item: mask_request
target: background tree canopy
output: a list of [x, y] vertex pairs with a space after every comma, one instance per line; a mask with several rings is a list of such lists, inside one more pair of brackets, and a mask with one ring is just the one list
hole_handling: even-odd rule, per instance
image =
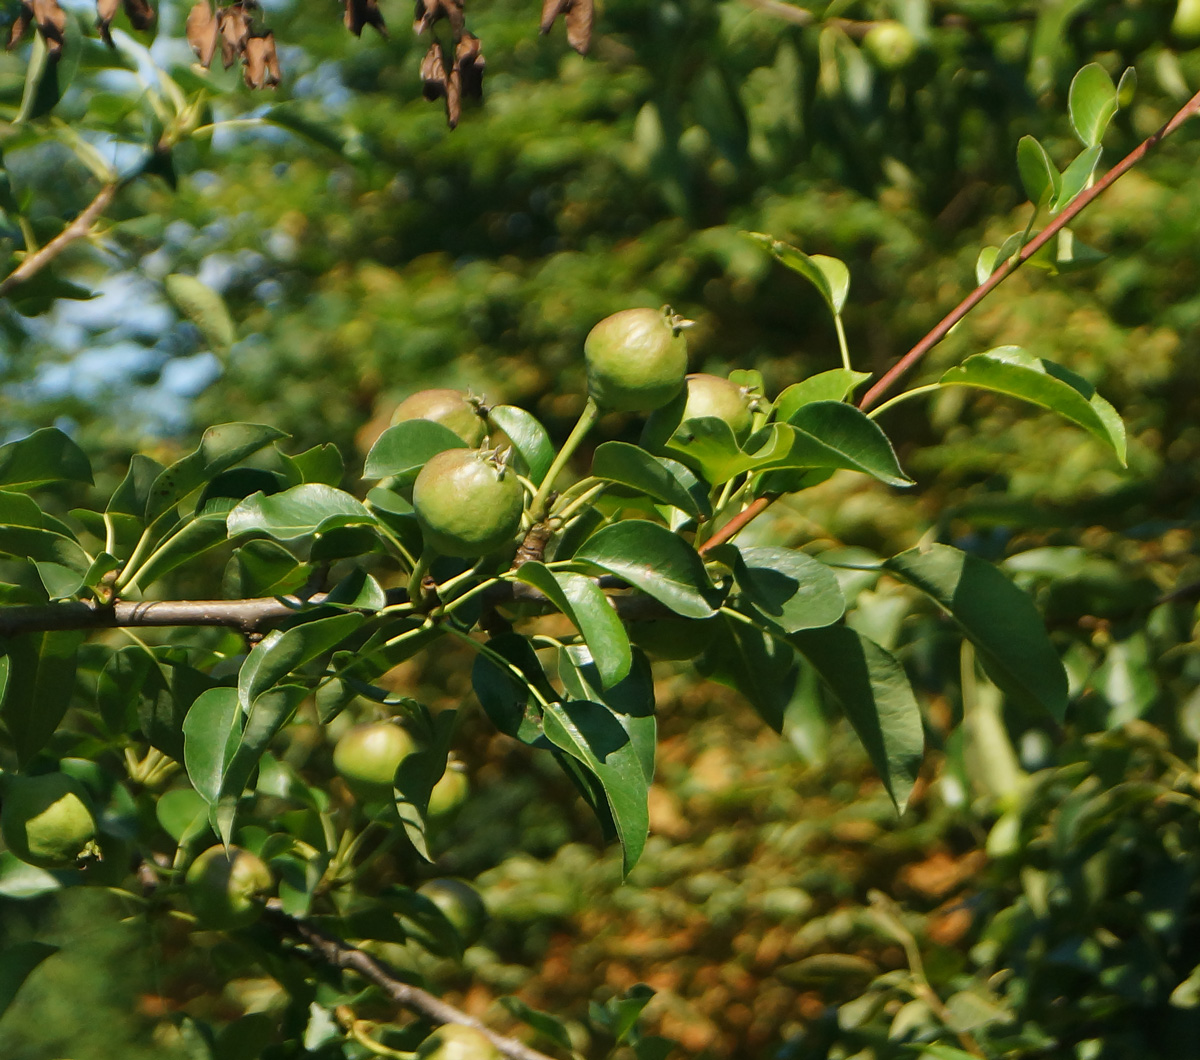
[[[167, 464], [193, 449], [204, 425], [233, 420], [270, 424], [290, 435], [289, 453], [331, 441], [355, 469], [403, 397], [428, 386], [456, 387], [530, 409], [561, 441], [584, 405], [583, 339], [597, 319], [628, 306], [670, 304], [687, 318], [693, 371], [760, 370], [769, 395], [839, 364], [836, 332], [819, 292], [745, 234], [754, 231], [847, 263], [852, 280], [844, 321], [855, 368], [881, 374], [975, 285], [978, 254], [1024, 228], [1031, 213], [1016, 144], [1032, 134], [1059, 170], [1080, 152], [1067, 110], [1071, 78], [1090, 61], [1138, 83], [1104, 136], [1101, 172], [1164, 123], [1200, 84], [1191, 2], [907, 0], [791, 4], [769, 0], [612, 0], [600, 6], [588, 55], [570, 49], [561, 22], [543, 37], [531, 2], [476, 0], [465, 15], [486, 56], [483, 107], [468, 104], [452, 133], [442, 103], [423, 100], [420, 68], [431, 38], [410, 34], [408, 5], [381, 4], [389, 35], [346, 33], [338, 6], [270, 2], [255, 15], [274, 32], [281, 83], [251, 92], [240, 66], [199, 71], [185, 36], [186, 5], [163, 3], [149, 31], [116, 14], [113, 51], [95, 38], [90, 5], [65, 4], [58, 61], [34, 28], [0, 62], [0, 272], [7, 274], [87, 206], [107, 181], [119, 185], [98, 229], [0, 302], [0, 417], [6, 441], [57, 423], [92, 457], [97, 498], [110, 495], [138, 451]], [[901, 818], [805, 666], [780, 737], [762, 729], [739, 693], [656, 663], [661, 755], [650, 799], [651, 840], [629, 881], [568, 781], [472, 714], [458, 740], [475, 794], [435, 841], [436, 874], [476, 880], [493, 919], [465, 960], [408, 951], [403, 961], [473, 1013], [516, 1028], [525, 1012], [492, 1003], [511, 994], [566, 1021], [540, 1026], [539, 1047], [608, 1055], [601, 1006], [648, 982], [645, 1035], [673, 1037], [687, 1054], [808, 1057], [991, 1056], [1185, 1056], [1197, 1030], [1195, 771], [1200, 721], [1194, 627], [1199, 439], [1196, 146], [1190, 126], [1148, 157], [1073, 226], [1079, 243], [1104, 252], [1089, 268], [1022, 269], [939, 346], [907, 383], [932, 382], [967, 356], [1008, 343], [1074, 371], [1111, 401], [1127, 423], [1128, 468], [1077, 426], [997, 396], [952, 386], [881, 416], [914, 490], [842, 474], [772, 508], [745, 539], [871, 562], [935, 540], [993, 562], [1036, 599], [1071, 681], [1064, 728], [971, 681], [945, 619], [896, 572], [839, 570], [851, 625], [900, 657], [919, 695], [930, 752], [909, 810]], [[122, 929], [92, 928], [106, 897], [6, 901], [5, 937], [67, 944], [33, 973], [0, 1024], [0, 1052], [12, 1058], [261, 1055], [283, 1003], [234, 942], [199, 951], [186, 930], [125, 908]], [[438, 708], [471, 698], [471, 654], [451, 647], [404, 664], [389, 687]], [[177, 576], [173, 594], [200, 598], [234, 575], [219, 562]], [[280, 756], [300, 766], [328, 752], [315, 724], [297, 727]], [[640, 419], [610, 415], [588, 443], [638, 440]], [[200, 1026], [239, 1027], [246, 1051], [206, 1043]]]

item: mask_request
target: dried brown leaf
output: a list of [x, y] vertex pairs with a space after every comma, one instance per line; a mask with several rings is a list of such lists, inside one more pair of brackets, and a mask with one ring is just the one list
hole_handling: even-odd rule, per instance
[[446, 110], [448, 127], [453, 130], [458, 124], [461, 114], [461, 75], [456, 65], [450, 72], [446, 87]]
[[33, 20], [33, 12], [28, 3], [22, 3], [21, 7], [10, 31], [9, 39], [6, 46], [6, 50], [11, 50], [22, 39]]
[[56, 58], [61, 54], [66, 23], [66, 14], [59, 6], [56, 0], [32, 0], [33, 19], [46, 42], [48, 53], [52, 58]]
[[463, 0], [416, 0], [414, 19], [414, 30], [419, 36], [444, 17], [449, 20], [455, 42], [462, 37], [465, 18], [463, 4]]
[[431, 101], [445, 96], [448, 82], [447, 70], [442, 48], [438, 42], [434, 41], [422, 61], [420, 68], [420, 76], [422, 83], [422, 93], [425, 99]]
[[276, 86], [280, 83], [281, 77], [273, 33], [268, 31], [259, 35], [249, 37], [245, 42], [244, 57], [244, 79], [247, 86], [253, 89]]
[[566, 31], [569, 45], [580, 54], [586, 54], [590, 47], [594, 18], [594, 0], [543, 0], [542, 18], [539, 30], [543, 35], [549, 33], [560, 14], [565, 16]]
[[110, 30], [111, 23], [118, 9], [120, 0], [97, 0], [96, 4], [97, 16], [97, 30], [101, 38], [110, 48], [115, 47]]
[[244, 53], [251, 28], [251, 16], [244, 4], [234, 4], [227, 7], [219, 9], [217, 14], [223, 65], [227, 69]]
[[455, 64], [460, 80], [461, 99], [483, 100], [483, 75], [486, 64], [482, 51], [481, 40], [472, 34], [466, 32], [457, 45], [455, 53]]
[[146, 30], [152, 27], [156, 19], [156, 13], [147, 0], [123, 0], [123, 6], [126, 14], [133, 28], [137, 30]]
[[210, 67], [216, 48], [219, 36], [219, 26], [218, 21], [208, 0], [198, 0], [188, 14], [186, 25], [186, 37], [200, 64], [206, 68]]
[[368, 25], [374, 26], [377, 31], [384, 37], [388, 36], [385, 22], [376, 0], [344, 0], [345, 9], [344, 16], [344, 22], [347, 28], [356, 36], [360, 36], [363, 28]]

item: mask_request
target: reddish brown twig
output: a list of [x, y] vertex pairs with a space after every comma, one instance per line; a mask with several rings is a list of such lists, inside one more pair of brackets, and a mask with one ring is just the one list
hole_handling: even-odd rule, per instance
[[766, 494], [757, 498], [743, 510], [728, 521], [699, 547], [698, 551], [703, 555], [728, 541], [744, 528], [747, 524], [760, 515], [771, 503], [778, 498], [779, 494]]
[[928, 333], [867, 392], [858, 405], [864, 411], [872, 407], [960, 321], [994, 289], [1051, 240], [1093, 201], [1148, 154], [1157, 145], [1200, 111], [1200, 93], [1197, 93], [1161, 128], [1141, 143], [1090, 188], [1083, 192], [1013, 258], [1007, 262], [967, 296]]

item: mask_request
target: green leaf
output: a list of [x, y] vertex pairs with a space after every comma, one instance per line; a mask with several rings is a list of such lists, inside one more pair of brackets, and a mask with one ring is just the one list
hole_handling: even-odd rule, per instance
[[1117, 90], [1106, 70], [1099, 63], [1091, 63], [1079, 70], [1071, 82], [1068, 95], [1068, 105], [1072, 126], [1086, 148], [1099, 145], [1108, 126], [1118, 107]]
[[226, 516], [222, 511], [189, 520], [156, 548], [136, 574], [129, 587], [136, 585], [143, 590], [178, 567], [212, 549], [228, 542]]
[[8, 851], [0, 852], [0, 898], [15, 900], [22, 900], [40, 897], [61, 889], [64, 885], [57, 876], [49, 871], [28, 864], [18, 859]]
[[106, 509], [107, 514], [122, 514], [137, 517], [140, 526], [147, 509], [151, 491], [163, 468], [157, 461], [141, 454], [135, 454], [131, 457], [129, 467], [123, 480], [111, 496]]
[[792, 699], [797, 678], [797, 662], [794, 650], [788, 643], [755, 626], [723, 613], [718, 620], [720, 626], [712, 643], [697, 662], [698, 671], [705, 677], [729, 688], [745, 698], [765, 722], [776, 732], [782, 731], [785, 710]]
[[714, 417], [701, 417], [686, 420], [674, 433], [667, 444], [669, 449], [687, 464], [698, 469], [709, 483], [719, 485], [744, 472], [757, 467], [786, 452], [789, 440], [773, 425], [751, 438], [745, 450], [739, 445], [731, 428], [725, 421]]
[[862, 472], [893, 486], [910, 486], [914, 482], [902, 470], [889, 440], [876, 423], [851, 405], [834, 401], [817, 401], [800, 407], [793, 415], [790, 424], [773, 424], [768, 430], [778, 431], [787, 442], [786, 448], [755, 465], [756, 472], [775, 468], [840, 468]]
[[527, 638], [516, 633], [505, 633], [492, 638], [485, 643], [490, 653], [477, 655], [472, 671], [472, 684], [476, 695], [489, 718], [500, 732], [528, 744], [543, 742], [541, 712], [532, 701], [531, 688], [536, 688], [545, 699], [555, 698], [557, 694], [546, 678], [540, 662]]
[[1101, 155], [1101, 148], [1097, 146], [1085, 150], [1072, 161], [1062, 175], [1059, 191], [1053, 203], [1051, 212], [1056, 213], [1068, 206], [1079, 194], [1089, 186]]
[[248, 711], [259, 696], [288, 674], [332, 649], [361, 626], [365, 619], [364, 615], [354, 612], [303, 622], [285, 631], [274, 630], [265, 636], [248, 655], [240, 668], [238, 678], [238, 697], [243, 709]]
[[155, 802], [155, 815], [158, 822], [168, 834], [179, 844], [191, 833], [208, 828], [208, 804], [193, 788], [177, 788], [166, 791]]
[[312, 142], [348, 159], [355, 159], [364, 153], [361, 135], [351, 126], [345, 123], [337, 124], [327, 119], [313, 117], [301, 102], [291, 101], [268, 107], [261, 115], [261, 120], [288, 130]]
[[706, 488], [686, 466], [674, 460], [654, 456], [638, 446], [616, 441], [602, 443], [595, 451], [592, 468], [593, 476], [631, 488], [647, 495], [657, 502], [675, 507], [695, 518], [707, 518], [711, 516], [711, 506]]
[[[241, 796], [270, 741], [292, 716], [310, 692], [306, 687], [294, 684], [272, 686], [255, 698], [250, 707], [232, 755], [228, 760], [221, 779], [220, 796], [231, 798], [234, 802]], [[222, 838], [228, 841], [232, 830], [232, 818], [227, 825], [222, 820]]]
[[1110, 446], [1124, 467], [1126, 460], [1126, 441], [1124, 424], [1114, 409], [1087, 381], [1055, 363], [1031, 356], [1019, 347], [1007, 346], [969, 357], [960, 365], [948, 370], [939, 381], [943, 385], [966, 385], [994, 391], [1024, 400], [1057, 413], [1080, 426]]
[[241, 467], [220, 473], [207, 483], [196, 502], [195, 515], [216, 514], [225, 515], [241, 500], [257, 492], [262, 492], [269, 495], [279, 492], [288, 485], [283, 476], [260, 468]]
[[236, 330], [225, 303], [220, 294], [195, 277], [182, 274], [170, 274], [163, 280], [167, 296], [180, 313], [197, 328], [214, 353], [227, 353], [236, 340]]
[[363, 479], [376, 480], [391, 476], [414, 476], [433, 455], [450, 449], [467, 447], [463, 439], [448, 427], [430, 420], [415, 419], [405, 421], [390, 427], [381, 434], [367, 455], [363, 475]]
[[423, 859], [432, 862], [427, 842], [427, 815], [430, 796], [433, 788], [445, 773], [457, 715], [454, 709], [440, 711], [432, 717], [433, 738], [429, 745], [401, 760], [394, 778], [395, 807], [408, 838]]
[[608, 599], [591, 578], [575, 573], [550, 570], [540, 562], [530, 560], [516, 569], [516, 578], [544, 594], [580, 631], [592, 654], [604, 688], [608, 688], [623, 680], [629, 672], [632, 661], [631, 649], [625, 629]]
[[741, 593], [741, 605], [751, 617], [763, 625], [785, 633], [831, 625], [844, 615], [845, 604], [837, 578], [829, 567], [806, 553], [795, 550], [773, 547], [747, 548], [736, 546], [732, 551], [740, 561], [735, 566], [735, 580]]
[[33, 940], [7, 944], [0, 952], [0, 1019], [10, 1006], [27, 977], [48, 957], [58, 952], [58, 946]]
[[50, 427], [41, 429], [22, 439], [0, 446], [0, 488], [18, 491], [32, 489], [51, 482], [70, 481], [91, 484], [93, 480], [89, 460], [77, 444], [57, 428]]
[[506, 996], [498, 999], [500, 1004], [512, 1015], [526, 1024], [561, 1048], [570, 1053], [575, 1053], [574, 1046], [566, 1025], [560, 1018], [533, 1008], [516, 996]]
[[314, 482], [336, 487], [340, 485], [345, 473], [344, 460], [338, 447], [330, 442], [315, 446], [295, 456], [290, 456], [281, 452], [279, 456], [290, 473], [290, 484], [295, 485], [307, 482]]
[[775, 401], [775, 416], [778, 421], [791, 422], [792, 416], [803, 406], [816, 401], [831, 401], [842, 402], [864, 381], [870, 378], [871, 374], [840, 368], [820, 373], [810, 377], [785, 389]]
[[550, 702], [545, 709], [543, 720], [545, 735], [551, 742], [584, 765], [601, 783], [623, 850], [623, 872], [627, 875], [639, 859], [648, 835], [648, 785], [641, 762], [634, 748], [629, 734], [609, 709], [601, 704], [584, 701], [569, 701], [565, 703]]
[[1061, 184], [1061, 177], [1045, 149], [1037, 139], [1029, 135], [1025, 135], [1018, 141], [1017, 156], [1018, 169], [1023, 186], [1031, 202], [1036, 206], [1045, 206], [1057, 198]]
[[267, 496], [259, 492], [243, 500], [227, 516], [227, 527], [230, 538], [257, 530], [279, 541], [294, 540], [348, 525], [371, 525], [376, 521], [362, 503], [348, 493], [320, 483], [305, 483], [278, 494]]
[[146, 522], [151, 522], [192, 492], [219, 474], [275, 440], [287, 437], [283, 432], [268, 426], [244, 423], [231, 423], [212, 427], [205, 431], [200, 444], [195, 451], [162, 471], [156, 478], [149, 491], [145, 513]]
[[635, 653], [629, 675], [610, 688], [603, 688], [598, 670], [591, 654], [584, 645], [570, 645], [559, 656], [559, 676], [569, 698], [599, 703], [609, 708], [628, 734], [641, 764], [648, 785], [654, 778], [657, 731], [653, 675], [648, 661], [642, 652]]
[[78, 648], [86, 635], [80, 631], [49, 631], [24, 634], [0, 641], [9, 660], [9, 670], [0, 711], [0, 721], [23, 765], [47, 744], [70, 706], [75, 687]]
[[868, 753], [898, 809], [902, 811], [914, 784], [923, 754], [924, 738], [921, 714], [903, 666], [881, 646], [846, 626], [831, 626], [823, 629], [803, 631], [790, 636], [789, 640], [805, 657], [834, 693]]
[[243, 715], [235, 688], [217, 687], [202, 693], [193, 703], [183, 723], [184, 747], [184, 764], [193, 787], [210, 806], [215, 805], [221, 796], [223, 779], [240, 741]]
[[26, 74], [25, 89], [20, 108], [14, 120], [14, 125], [37, 119], [51, 112], [58, 104], [70, 86], [77, 71], [83, 47], [83, 37], [77, 16], [69, 9], [64, 9], [65, 21], [62, 50], [56, 62], [50, 57], [44, 38], [35, 31], [30, 61]]
[[37, 562], [53, 563], [74, 571], [82, 578], [91, 567], [93, 560], [75, 540], [50, 530], [33, 527], [0, 525], [0, 552]]
[[508, 437], [527, 470], [527, 476], [536, 485], [540, 485], [553, 462], [555, 449], [546, 430], [538, 420], [525, 410], [512, 405], [500, 405], [488, 409], [488, 420]]
[[1138, 77], [1135, 67], [1130, 66], [1124, 70], [1117, 84], [1117, 97], [1118, 107], [1122, 109], [1129, 107], [1132, 103], [1136, 93]]
[[817, 289], [835, 316], [840, 315], [847, 298], [850, 280], [848, 269], [840, 260], [823, 255], [808, 255], [796, 248], [762, 233], [746, 233], [752, 238], [768, 249], [776, 259], [789, 268], [803, 276]]
[[572, 558], [612, 574], [657, 600], [676, 613], [693, 618], [705, 618], [714, 614], [719, 604], [721, 593], [710, 583], [703, 561], [696, 551], [679, 537], [660, 525], [642, 520], [626, 520], [603, 528], [583, 543]]
[[927, 594], [955, 619], [974, 646], [988, 676], [1008, 697], [1047, 713], [1061, 723], [1066, 712], [1068, 693], [1066, 673], [1030, 597], [1012, 583], [992, 564], [946, 545], [935, 544], [925, 549], [912, 549], [884, 562], [884, 568]]

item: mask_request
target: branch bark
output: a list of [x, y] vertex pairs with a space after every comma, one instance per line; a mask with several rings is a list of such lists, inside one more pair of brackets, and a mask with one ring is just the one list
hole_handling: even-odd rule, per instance
[[552, 1058], [513, 1038], [498, 1034], [473, 1017], [424, 990], [403, 981], [383, 962], [343, 941], [283, 912], [277, 899], [267, 902], [265, 918], [277, 931], [306, 945], [310, 958], [344, 971], [351, 971], [379, 988], [397, 1005], [441, 1024], [458, 1024], [468, 1026], [483, 1033], [501, 1053], [512, 1060], [552, 1060]]
[[29, 279], [56, 257], [73, 242], [89, 234], [92, 226], [111, 202], [120, 184], [114, 182], [103, 186], [88, 206], [56, 236], [38, 250], [28, 255], [17, 268], [0, 282], [0, 297], [6, 294], [13, 288]]
[[1089, 189], [1083, 192], [1013, 258], [996, 271], [957, 305], [866, 393], [858, 407], [864, 411], [872, 407], [960, 321], [991, 292], [1043, 247], [1098, 197], [1138, 163], [1156, 146], [1200, 112], [1200, 93], [1197, 93], [1161, 128], [1140, 144]]

